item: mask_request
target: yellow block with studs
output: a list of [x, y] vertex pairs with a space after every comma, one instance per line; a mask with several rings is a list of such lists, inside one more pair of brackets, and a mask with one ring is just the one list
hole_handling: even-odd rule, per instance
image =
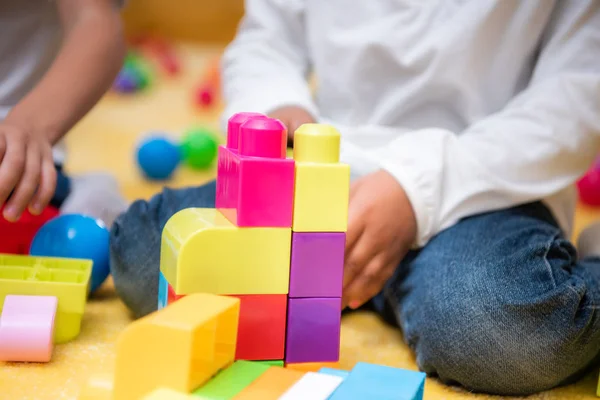
[[345, 232], [347, 228], [348, 209], [350, 178], [350, 166], [339, 162], [340, 146], [340, 133], [334, 127], [324, 124], [304, 124], [295, 131], [294, 136], [295, 182], [293, 221], [292, 228], [293, 232]]

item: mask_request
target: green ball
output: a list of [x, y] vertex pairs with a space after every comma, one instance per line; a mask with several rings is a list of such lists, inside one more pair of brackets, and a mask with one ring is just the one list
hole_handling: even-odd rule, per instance
[[181, 143], [183, 158], [186, 164], [195, 169], [205, 169], [211, 166], [216, 158], [218, 147], [218, 143], [214, 134], [206, 128], [193, 128], [186, 132]]

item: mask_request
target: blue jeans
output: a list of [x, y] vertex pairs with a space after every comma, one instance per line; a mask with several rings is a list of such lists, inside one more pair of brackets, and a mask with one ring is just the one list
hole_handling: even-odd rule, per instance
[[[524, 395], [552, 388], [575, 379], [593, 364], [600, 348], [600, 258], [578, 259], [574, 246], [563, 236], [551, 214], [542, 203], [535, 203], [470, 217], [437, 235], [421, 250], [412, 252], [405, 258], [382, 292], [369, 304], [388, 321], [399, 326], [421, 369], [449, 384], [459, 384], [470, 390], [505, 395]], [[118, 293], [138, 318], [157, 309], [158, 278], [161, 230], [172, 214], [187, 207], [214, 207], [215, 182], [205, 186], [179, 190], [166, 189], [149, 201], [137, 201], [115, 223], [112, 230], [111, 259], [113, 276]]]

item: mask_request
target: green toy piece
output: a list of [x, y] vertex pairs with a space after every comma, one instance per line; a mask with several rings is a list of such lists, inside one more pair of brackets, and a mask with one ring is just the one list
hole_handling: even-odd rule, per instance
[[192, 168], [197, 169], [206, 169], [212, 165], [217, 155], [218, 143], [214, 134], [209, 130], [205, 128], [192, 128], [185, 133], [181, 145], [184, 162]]
[[255, 361], [256, 363], [273, 366], [284, 367], [284, 361], [282, 360], [265, 360], [263, 361]]
[[255, 362], [238, 360], [233, 365], [217, 374], [213, 379], [193, 393], [192, 396], [198, 396], [203, 399], [220, 400], [229, 400], [239, 393], [272, 366]]

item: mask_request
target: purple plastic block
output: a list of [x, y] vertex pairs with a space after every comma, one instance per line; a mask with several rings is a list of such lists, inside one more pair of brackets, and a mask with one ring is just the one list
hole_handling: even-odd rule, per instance
[[288, 302], [288, 317], [286, 339], [286, 351], [285, 362], [290, 363], [317, 362], [335, 362], [339, 361], [340, 341], [341, 307], [341, 298], [290, 298]]
[[290, 282], [289, 297], [295, 298], [308, 297], [341, 297], [342, 289], [345, 245], [346, 234], [342, 232], [293, 232], [292, 240]]

